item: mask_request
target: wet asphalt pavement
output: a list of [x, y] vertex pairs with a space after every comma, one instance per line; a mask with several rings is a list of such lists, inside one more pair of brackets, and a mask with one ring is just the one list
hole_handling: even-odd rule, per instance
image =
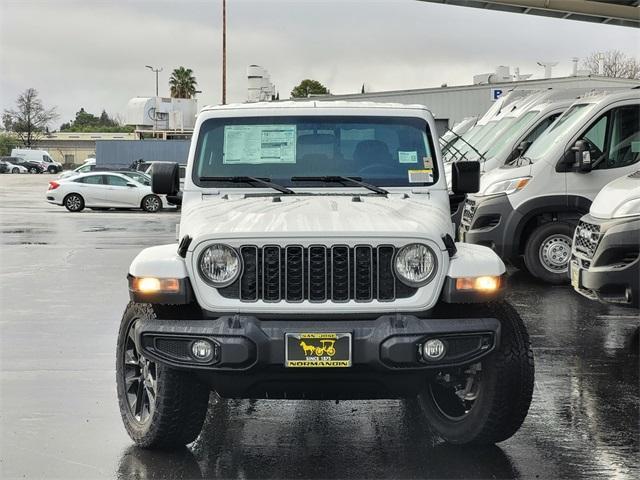
[[135, 448], [122, 427], [117, 405], [114, 377], [115, 345], [120, 316], [128, 300], [125, 275], [130, 261], [144, 247], [174, 241], [176, 212], [84, 212], [74, 215], [43, 200], [49, 175], [0, 175], [0, 477], [5, 478], [568, 478], [640, 478], [639, 408], [640, 404], [637, 332], [639, 321], [637, 311], [602, 305], [580, 297], [569, 288], [541, 285], [518, 271], [512, 277], [510, 298], [528, 325], [535, 352], [536, 380], [532, 407], [520, 431], [511, 439], [491, 448], [453, 448], [432, 435], [413, 401], [330, 402], [326, 401], [212, 401], [203, 434], [191, 447], [175, 453], [153, 452]]

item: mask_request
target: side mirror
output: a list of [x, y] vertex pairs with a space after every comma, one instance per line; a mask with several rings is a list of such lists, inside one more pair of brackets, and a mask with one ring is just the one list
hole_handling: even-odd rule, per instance
[[179, 177], [179, 167], [178, 163], [155, 163], [153, 167], [151, 175], [151, 186], [153, 193], [157, 194], [174, 195], [180, 190]]
[[457, 161], [452, 163], [452, 191], [456, 194], [476, 193], [479, 191], [480, 183], [480, 162], [476, 161]]
[[528, 149], [532, 143], [531, 141], [523, 141], [512, 151], [506, 160], [504, 164], [508, 164], [513, 161], [517, 158], [521, 157]]
[[578, 140], [575, 144], [570, 150], [574, 152], [575, 160], [574, 166], [578, 172], [589, 173], [592, 169], [592, 165], [589, 147], [587, 142], [584, 140]]

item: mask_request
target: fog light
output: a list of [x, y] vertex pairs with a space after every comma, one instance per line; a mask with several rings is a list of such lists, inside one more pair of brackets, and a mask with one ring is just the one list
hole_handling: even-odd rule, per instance
[[424, 359], [430, 361], [434, 361], [439, 360], [443, 358], [446, 352], [446, 348], [444, 343], [439, 339], [430, 339], [424, 343], [423, 348], [423, 355]]
[[214, 350], [212, 344], [204, 340], [197, 340], [192, 344], [191, 349], [192, 354], [197, 360], [204, 361], [210, 360], [213, 358], [213, 354]]

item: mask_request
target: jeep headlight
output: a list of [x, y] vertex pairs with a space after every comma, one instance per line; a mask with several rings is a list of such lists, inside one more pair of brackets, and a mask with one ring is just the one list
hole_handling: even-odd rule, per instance
[[483, 196], [502, 194], [506, 194], [508, 195], [520, 190], [526, 186], [529, 182], [532, 177], [522, 177], [494, 183], [487, 187], [482, 194]]
[[437, 262], [436, 257], [432, 249], [425, 245], [414, 243], [405, 246], [398, 250], [395, 258], [394, 267], [396, 274], [400, 281], [411, 287], [419, 287], [424, 285], [432, 279], [435, 273]]
[[627, 217], [633, 216], [640, 215], [640, 197], [635, 199], [631, 200], [624, 203], [616, 209], [613, 213], [612, 218], [616, 218]]
[[206, 248], [200, 255], [198, 263], [199, 270], [201, 275], [205, 281], [213, 286], [218, 288], [230, 285], [237, 279], [241, 272], [241, 263], [240, 258], [236, 250], [226, 245], [220, 244], [215, 244]]

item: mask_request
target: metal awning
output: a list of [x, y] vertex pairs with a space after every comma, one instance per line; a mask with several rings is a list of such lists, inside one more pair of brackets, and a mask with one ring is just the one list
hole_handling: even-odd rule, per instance
[[498, 11], [536, 15], [557, 18], [631, 27], [640, 27], [640, 0], [618, 0], [614, 1], [596, 0], [463, 0], [419, 0], [436, 3], [479, 8]]

